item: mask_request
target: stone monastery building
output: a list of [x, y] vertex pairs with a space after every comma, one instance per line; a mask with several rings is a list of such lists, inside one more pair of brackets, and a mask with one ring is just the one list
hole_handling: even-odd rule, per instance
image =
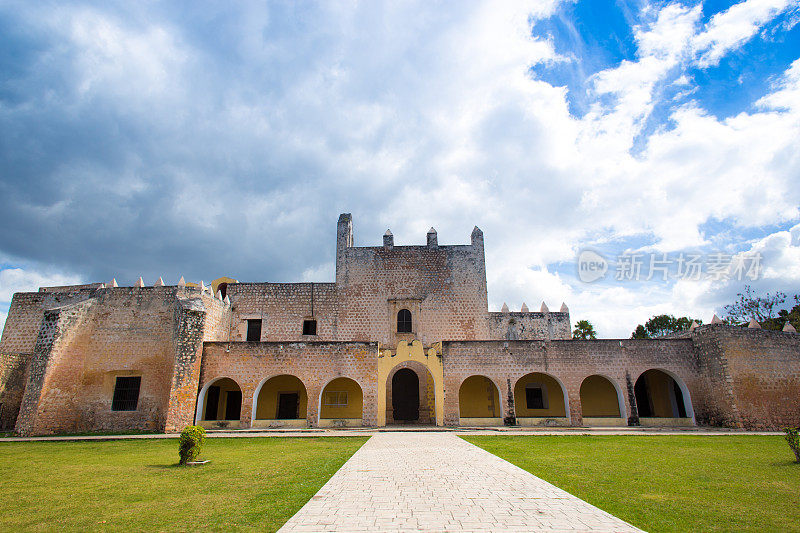
[[483, 233], [476, 226], [467, 245], [440, 245], [432, 228], [424, 246], [395, 246], [388, 230], [380, 247], [355, 247], [351, 215], [342, 213], [337, 223], [336, 278], [334, 283], [240, 283], [224, 277], [207, 286], [190, 284], [144, 286], [141, 280], [133, 287], [97, 284], [41, 288], [39, 292], [14, 294], [0, 344], [0, 425], [24, 435], [103, 430], [175, 431], [195, 422], [209, 428], [381, 426], [392, 424], [566, 426], [685, 426], [703, 424], [750, 428], [773, 428], [800, 423], [800, 334], [714, 324], [700, 326], [669, 339], [572, 341], [569, 309], [510, 312], [488, 312]]

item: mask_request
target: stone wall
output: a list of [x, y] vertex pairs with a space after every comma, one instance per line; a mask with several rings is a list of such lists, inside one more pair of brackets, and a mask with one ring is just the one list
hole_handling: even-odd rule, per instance
[[572, 333], [569, 312], [493, 312], [488, 314], [489, 339], [496, 340], [566, 340], [571, 339]]
[[800, 334], [736, 327], [721, 324], [702, 326], [694, 330], [690, 335], [702, 360], [719, 361], [716, 371], [721, 376], [709, 375], [708, 387], [724, 391], [731, 400], [725, 405], [727, 420], [708, 419], [704, 421], [712, 424], [727, 422], [749, 429], [778, 429], [790, 425], [800, 425]]
[[[238, 283], [228, 285], [227, 293], [233, 309], [233, 319], [231, 339], [237, 341], [246, 341], [247, 319], [262, 319], [261, 341], [342, 340], [337, 327], [338, 307], [336, 286], [332, 283]], [[303, 320], [307, 318], [317, 319], [317, 335], [313, 337], [302, 335]]]
[[[191, 421], [199, 376], [199, 359], [204, 338], [217, 338], [227, 331], [226, 305], [208, 294], [200, 295], [198, 289], [179, 289], [175, 287], [119, 287], [90, 290], [85, 301], [45, 310], [30, 365], [26, 387], [16, 427], [21, 434], [40, 434], [110, 430], [142, 430], [163, 431], [170, 415], [173, 429]], [[133, 411], [113, 411], [111, 407], [116, 377], [141, 376], [141, 384], [137, 409]]]
[[311, 426], [317, 426], [318, 422], [320, 396], [325, 385], [337, 377], [346, 377], [355, 380], [362, 388], [364, 410], [362, 418], [364, 425], [373, 426], [377, 424], [377, 375], [378, 343], [340, 342], [299, 342], [295, 343], [267, 342], [206, 342], [203, 349], [202, 367], [199, 383], [201, 395], [214, 380], [227, 377], [234, 380], [242, 391], [242, 402], [241, 419], [245, 427], [249, 426], [252, 417], [253, 399], [256, 389], [269, 378], [285, 374], [295, 376], [301, 380], [308, 396], [307, 423]]

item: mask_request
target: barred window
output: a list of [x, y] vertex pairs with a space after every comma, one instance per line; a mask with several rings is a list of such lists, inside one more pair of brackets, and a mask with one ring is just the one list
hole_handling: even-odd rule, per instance
[[346, 391], [326, 391], [324, 398], [324, 406], [342, 407], [347, 406], [348, 400]]
[[411, 312], [407, 309], [402, 309], [398, 312], [397, 319], [397, 333], [412, 333], [412, 317]]
[[133, 377], [117, 377], [112, 404], [112, 411], [133, 411], [137, 410], [141, 379], [140, 375]]

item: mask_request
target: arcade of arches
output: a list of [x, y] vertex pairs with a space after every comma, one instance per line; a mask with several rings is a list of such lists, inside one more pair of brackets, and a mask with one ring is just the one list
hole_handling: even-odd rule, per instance
[[[390, 372], [386, 385], [386, 424], [435, 424], [435, 383], [427, 368], [413, 361], [399, 365]], [[665, 371], [650, 368], [639, 376], [634, 387], [636, 405], [641, 425], [691, 425], [693, 421], [691, 403], [683, 385]], [[294, 375], [278, 375], [265, 380], [257, 387], [253, 408], [252, 427], [283, 425], [298, 427], [307, 426], [308, 396], [304, 383]], [[514, 411], [518, 425], [569, 424], [569, 411], [564, 388], [555, 377], [545, 373], [535, 372], [521, 376], [514, 385]], [[462, 425], [502, 425], [504, 416], [502, 396], [494, 380], [482, 375], [472, 375], [463, 380], [458, 391], [458, 413]], [[612, 380], [602, 375], [590, 375], [581, 382], [579, 396], [584, 425], [623, 425], [627, 423], [627, 414], [620, 390]], [[351, 378], [337, 377], [327, 383], [319, 395], [319, 425], [323, 427], [340, 426], [362, 426], [364, 394], [360, 385]], [[198, 404], [198, 422], [208, 427], [239, 427], [242, 409], [242, 390], [234, 379], [223, 377], [210, 382], [202, 391]]]

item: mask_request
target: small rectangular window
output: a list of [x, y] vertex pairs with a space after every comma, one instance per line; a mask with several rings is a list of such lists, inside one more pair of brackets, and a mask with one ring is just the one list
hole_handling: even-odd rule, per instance
[[312, 319], [308, 320], [303, 320], [303, 326], [302, 335], [317, 335], [317, 321]]
[[247, 333], [246, 340], [250, 342], [258, 342], [261, 340], [262, 320], [260, 319], [247, 319]]
[[530, 386], [526, 388], [526, 405], [528, 409], [546, 409], [544, 397], [544, 389], [540, 386]]
[[325, 406], [342, 407], [347, 406], [347, 391], [327, 391], [325, 394], [323, 403]]
[[140, 375], [133, 377], [117, 377], [115, 387], [112, 403], [112, 411], [133, 411], [137, 410], [141, 379]]

